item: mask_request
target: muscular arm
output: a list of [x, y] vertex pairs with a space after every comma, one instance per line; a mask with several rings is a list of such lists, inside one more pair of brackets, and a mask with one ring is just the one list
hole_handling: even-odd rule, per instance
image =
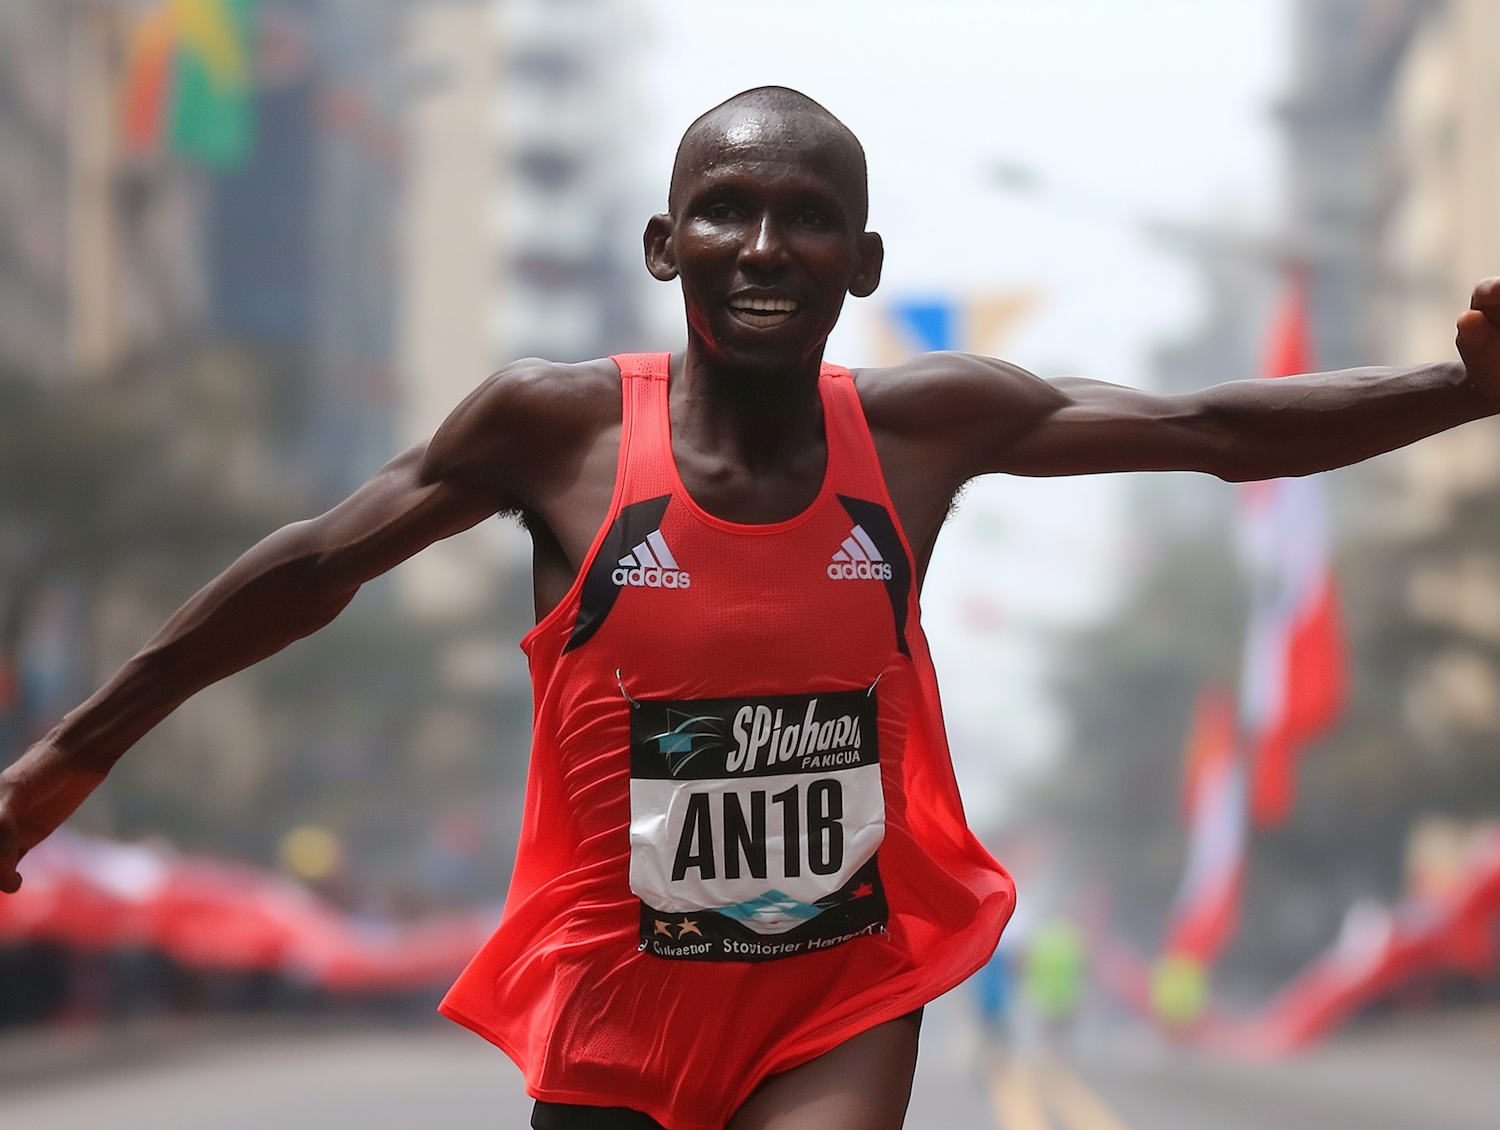
[[1360, 369], [1277, 379], [1232, 382], [1182, 396], [1168, 396], [1077, 378], [1043, 381], [1005, 362], [956, 354], [931, 354], [898, 368], [859, 373], [859, 388], [898, 510], [920, 556], [926, 558], [955, 491], [976, 475], [993, 472], [1040, 476], [1143, 470], [1195, 470], [1235, 481], [1307, 474], [1353, 463], [1472, 419], [1500, 412], [1500, 279], [1490, 279], [1474, 290], [1473, 308], [1459, 319], [1460, 362], [1445, 362], [1400, 369]]
[[1183, 396], [1163, 396], [1077, 378], [1054, 381], [1055, 407], [1018, 436], [1004, 440], [983, 456], [983, 470], [1042, 476], [1133, 470], [1194, 470], [1232, 481], [1304, 475], [1354, 463], [1500, 409], [1496, 403], [1467, 380], [1463, 364], [1446, 362], [1410, 368], [1367, 368], [1278, 379], [1231, 382]]
[[478, 493], [424, 478], [424, 447], [400, 455], [345, 502], [320, 517], [284, 527], [255, 545], [187, 602], [140, 651], [99, 690], [0, 775], [0, 890], [13, 891], [20, 883], [13, 869], [20, 855], [52, 831], [87, 797], [123, 753], [186, 699], [208, 685], [266, 657], [329, 623], [350, 601], [363, 583], [434, 541], [476, 524], [497, 507]]
[[0, 775], [0, 891], [15, 891], [21, 882], [14, 868], [20, 857], [70, 815], [136, 741], [191, 695], [326, 625], [350, 602], [362, 584], [439, 540], [468, 528], [498, 511], [528, 506], [532, 494], [547, 496], [549, 468], [567, 469], [567, 454], [587, 430], [567, 393], [557, 394], [558, 367], [525, 362], [490, 380], [458, 408], [430, 442], [401, 454], [342, 504], [316, 518], [284, 527], [262, 540], [189, 600], [118, 673]]

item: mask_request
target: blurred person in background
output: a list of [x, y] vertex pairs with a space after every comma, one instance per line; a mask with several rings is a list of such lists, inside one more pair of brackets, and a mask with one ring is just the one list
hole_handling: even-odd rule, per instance
[[1004, 944], [1004, 938], [1010, 937], [1008, 932], [990, 958], [970, 980], [974, 1006], [984, 1034], [997, 1042], [1006, 1038], [1014, 1004], [1015, 990], [1014, 954]]
[[537, 628], [524, 640], [536, 686], [533, 754], [521, 844], [503, 923], [445, 1000], [442, 1011], [504, 1048], [525, 1070], [536, 1126], [887, 1130], [903, 1123], [923, 1006], [985, 964], [1014, 905], [1013, 883], [964, 825], [916, 601], [935, 539], [962, 484], [987, 472], [1037, 476], [1157, 469], [1195, 470], [1235, 481], [1309, 474], [1354, 462], [1497, 410], [1500, 394], [1500, 279], [1481, 283], [1459, 325], [1460, 362], [1234, 383], [1176, 397], [1073, 378], [1046, 381], [996, 359], [946, 353], [852, 374], [822, 360], [846, 295], [869, 296], [879, 284], [884, 247], [868, 230], [865, 154], [850, 130], [805, 95], [773, 86], [738, 95], [695, 121], [678, 147], [668, 205], [645, 229], [646, 266], [658, 280], [681, 280], [689, 330], [684, 351], [567, 365], [521, 360], [483, 383], [426, 443], [400, 455], [338, 508], [267, 537], [189, 601], [115, 677], [0, 775], [0, 888], [19, 888], [18, 858], [67, 818], [133, 743], [193, 693], [331, 622], [363, 584], [433, 543], [500, 513], [520, 514], [533, 539]]
[[1035, 924], [1030, 901], [1020, 897], [993, 955], [969, 980], [972, 1004], [979, 1022], [981, 1034], [991, 1047], [1002, 1047], [1017, 1036], [1018, 999], [1021, 995], [1020, 977], [1023, 970], [1025, 953], [1035, 933]]
[[1050, 1047], [1059, 1047], [1068, 1037], [1082, 1001], [1087, 969], [1087, 956], [1083, 936], [1072, 922], [1060, 918], [1047, 923], [1035, 932], [1024, 954], [1024, 993], [1027, 1005], [1038, 1023], [1042, 1040]]

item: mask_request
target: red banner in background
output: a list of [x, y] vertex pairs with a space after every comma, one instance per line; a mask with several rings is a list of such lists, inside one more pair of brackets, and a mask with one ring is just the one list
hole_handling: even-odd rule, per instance
[[1245, 777], [1237, 747], [1234, 702], [1223, 690], [1209, 689], [1200, 696], [1188, 744], [1184, 800], [1189, 831], [1189, 849], [1186, 869], [1173, 906], [1163, 950], [1166, 955], [1191, 959], [1206, 969], [1233, 937], [1238, 923], [1246, 853]]
[[131, 947], [152, 948], [191, 968], [268, 971], [334, 991], [404, 991], [442, 984], [456, 976], [491, 933], [499, 917], [499, 909], [445, 914], [412, 924], [370, 923], [349, 915], [296, 883], [251, 867], [200, 857], [180, 856], [153, 846], [118, 843], [81, 836], [63, 829], [36, 847], [21, 863], [24, 884], [17, 894], [0, 897], [0, 943], [49, 942], [88, 952]]
[[[1321, 475], [1246, 483], [1241, 491], [1237, 527], [1238, 548], [1252, 579], [1252, 604], [1241, 675], [1240, 714], [1250, 767], [1250, 808], [1257, 827], [1273, 827], [1285, 821], [1294, 803], [1297, 755], [1329, 729], [1341, 712], [1346, 694], [1346, 662]], [[1307, 372], [1313, 367], [1305, 278], [1298, 272], [1293, 278], [1271, 327], [1266, 356], [1266, 377], [1276, 378]]]
[[1223, 1026], [1214, 1041], [1227, 1050], [1252, 1057], [1283, 1055], [1314, 1043], [1364, 1007], [1422, 977], [1456, 975], [1482, 981], [1493, 978], [1500, 968], [1500, 829], [1475, 835], [1454, 888], [1437, 898], [1409, 897], [1391, 909], [1371, 901], [1351, 906], [1337, 942], [1286, 987], [1253, 1020]]

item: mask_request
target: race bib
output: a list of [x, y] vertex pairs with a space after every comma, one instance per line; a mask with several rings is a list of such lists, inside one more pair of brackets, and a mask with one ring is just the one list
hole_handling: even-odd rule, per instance
[[886, 823], [879, 763], [877, 700], [872, 689], [817, 694], [685, 701], [638, 700], [631, 706], [631, 890], [642, 900], [640, 948], [663, 958], [728, 961], [772, 960], [812, 952], [884, 930], [888, 911], [876, 860]]

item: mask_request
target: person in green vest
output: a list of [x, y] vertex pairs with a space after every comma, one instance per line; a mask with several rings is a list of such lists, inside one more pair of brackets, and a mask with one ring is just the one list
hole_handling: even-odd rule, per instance
[[1082, 999], [1087, 965], [1085, 941], [1076, 926], [1065, 919], [1057, 919], [1045, 925], [1037, 931], [1026, 954], [1023, 975], [1023, 993], [1028, 1005], [1040, 1022], [1044, 1035], [1049, 1038], [1059, 1038], [1071, 1025]]

